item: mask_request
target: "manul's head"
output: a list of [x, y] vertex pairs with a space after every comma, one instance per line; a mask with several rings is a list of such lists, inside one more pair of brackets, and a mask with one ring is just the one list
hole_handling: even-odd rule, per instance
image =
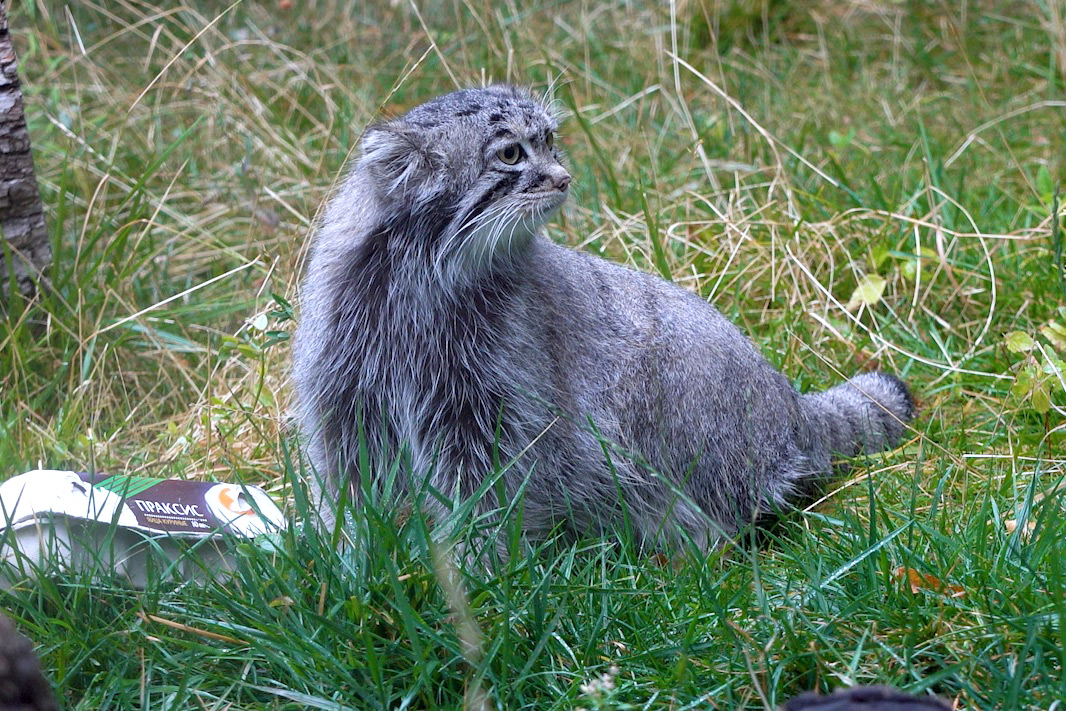
[[434, 257], [440, 262], [489, 265], [521, 244], [564, 202], [569, 190], [570, 175], [560, 162], [562, 157], [554, 141], [558, 122], [547, 107], [526, 90], [506, 85], [460, 90], [426, 102], [399, 117], [367, 128], [359, 168], [366, 172], [388, 214], [403, 215], [405, 220], [413, 220], [426, 239], [439, 241]]

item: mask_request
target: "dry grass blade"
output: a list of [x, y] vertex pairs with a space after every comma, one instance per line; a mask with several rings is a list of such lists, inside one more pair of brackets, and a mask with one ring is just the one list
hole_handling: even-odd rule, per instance
[[239, 639], [226, 635], [202, 629], [171, 620], [155, 615], [139, 612], [137, 616], [146, 622], [153, 622], [167, 627], [176, 630], [185, 632], [211, 640], [225, 642], [229, 644], [244, 646], [248, 644], [247, 641]]

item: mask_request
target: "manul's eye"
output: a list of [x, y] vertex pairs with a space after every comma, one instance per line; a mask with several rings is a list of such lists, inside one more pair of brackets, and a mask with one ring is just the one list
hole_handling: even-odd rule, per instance
[[553, 131], [549, 131], [546, 136], [546, 144], [549, 149], [553, 147], [554, 141], [554, 135], [555, 135]]
[[515, 165], [524, 156], [524, 152], [520, 145], [516, 144], [512, 144], [497, 151], [496, 156], [504, 163], [508, 165]]

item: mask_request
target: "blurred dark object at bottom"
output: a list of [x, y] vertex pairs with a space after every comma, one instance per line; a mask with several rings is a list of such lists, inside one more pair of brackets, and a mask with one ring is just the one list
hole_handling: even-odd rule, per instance
[[942, 700], [931, 696], [916, 696], [883, 686], [861, 686], [837, 691], [828, 696], [821, 696], [814, 692], [805, 693], [789, 701], [782, 707], [782, 711], [952, 711], [953, 706]]
[[58, 711], [58, 706], [49, 683], [43, 675], [32, 644], [28, 639], [19, 633], [12, 622], [6, 617], [0, 614], [0, 711]]

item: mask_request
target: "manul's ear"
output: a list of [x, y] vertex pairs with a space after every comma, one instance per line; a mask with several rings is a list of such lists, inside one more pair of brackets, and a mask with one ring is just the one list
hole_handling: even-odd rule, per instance
[[408, 126], [400, 119], [368, 127], [363, 137], [361, 165], [370, 175], [375, 185], [383, 196], [412, 198], [427, 197], [435, 192], [439, 183], [440, 155], [425, 143], [426, 137], [417, 128]]

